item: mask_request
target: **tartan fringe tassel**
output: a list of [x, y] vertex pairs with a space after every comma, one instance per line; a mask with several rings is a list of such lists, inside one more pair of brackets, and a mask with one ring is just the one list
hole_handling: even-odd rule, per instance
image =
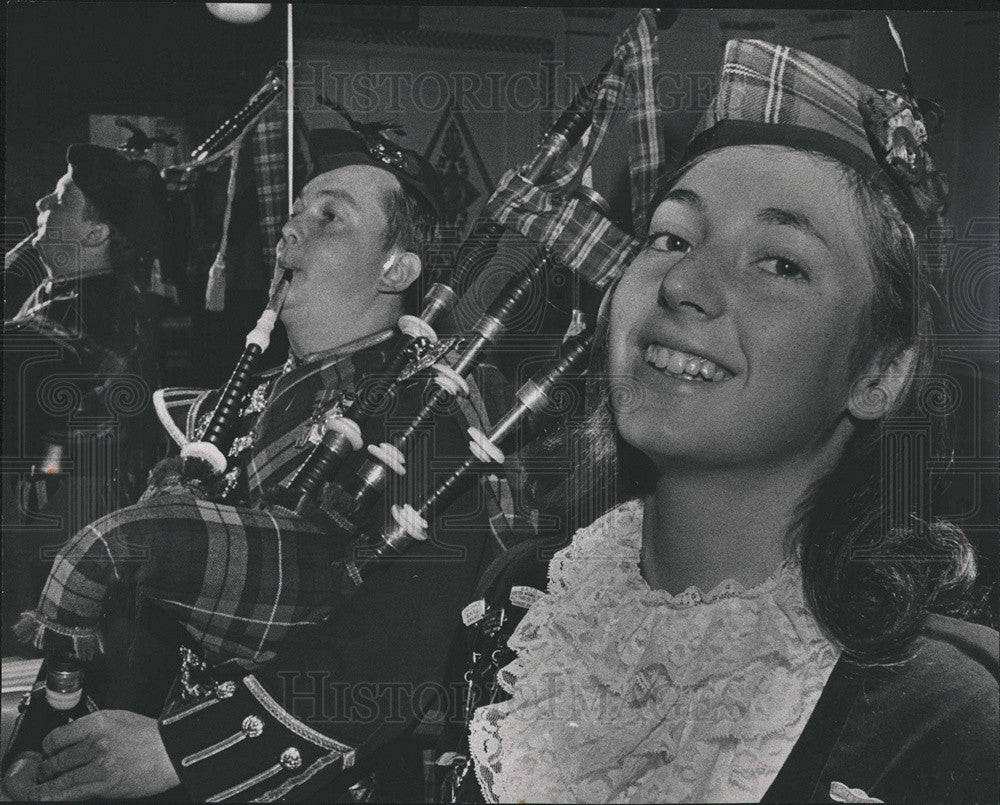
[[222, 250], [219, 251], [209, 271], [205, 295], [205, 311], [220, 312], [224, 310], [225, 306], [226, 282], [226, 261]]
[[93, 659], [104, 651], [103, 637], [97, 627], [67, 627], [50, 620], [37, 610], [23, 612], [19, 621], [13, 628], [13, 632], [19, 641], [45, 651], [58, 651], [72, 654], [81, 660], [88, 661]]
[[225, 307], [226, 283], [226, 257], [232, 212], [236, 189], [236, 181], [240, 155], [248, 129], [245, 129], [234, 144], [230, 162], [230, 170], [227, 191], [226, 203], [223, 219], [223, 228], [218, 253], [209, 270], [205, 296], [205, 310], [212, 312], [222, 312]]

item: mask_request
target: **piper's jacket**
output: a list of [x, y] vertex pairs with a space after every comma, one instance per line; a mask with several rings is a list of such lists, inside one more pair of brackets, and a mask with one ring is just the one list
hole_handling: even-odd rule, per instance
[[[90, 687], [101, 706], [158, 716], [163, 742], [182, 783], [164, 798], [203, 801], [290, 798], [352, 799], [346, 789], [405, 741], [429, 708], [443, 707], [445, 668], [462, 609], [484, 564], [531, 530], [527, 519], [514, 510], [512, 491], [498, 469], [482, 473], [430, 523], [431, 538], [367, 574], [365, 584], [348, 600], [330, 593], [337, 581], [330, 566], [344, 551], [326, 530], [270, 503], [269, 493], [292, 477], [308, 453], [325, 412], [401, 346], [384, 332], [366, 340], [354, 353], [327, 355], [260, 375], [242, 411], [223, 490], [223, 502], [205, 499], [184, 486], [176, 459], [160, 463], [141, 502], [94, 522], [67, 543], [56, 562], [74, 569], [48, 584], [37, 614], [39, 634], [56, 638], [82, 595], [132, 585], [139, 615], [110, 647], [126, 656], [100, 656], [105, 682]], [[390, 483], [390, 494], [369, 516], [373, 527], [381, 528], [392, 500], [416, 504], [467, 457], [470, 425], [487, 431], [513, 400], [500, 374], [487, 364], [470, 376], [471, 396], [441, 412], [413, 438], [407, 474]], [[219, 393], [174, 389], [156, 393], [157, 413], [177, 442], [198, 438]], [[413, 376], [397, 392], [396, 403], [372, 418], [364, 433], [366, 443], [377, 443], [408, 424], [423, 404], [426, 374]], [[421, 794], [417, 773], [406, 796]], [[325, 600], [320, 617], [307, 601]]]

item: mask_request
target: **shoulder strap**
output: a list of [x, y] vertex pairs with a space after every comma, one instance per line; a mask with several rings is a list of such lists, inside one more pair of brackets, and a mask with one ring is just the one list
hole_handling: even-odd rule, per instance
[[812, 801], [813, 792], [835, 745], [847, 721], [854, 702], [861, 689], [864, 673], [858, 666], [841, 657], [836, 664], [804, 729], [779, 772], [761, 801], [767, 803], [791, 802], [795, 803]]
[[504, 601], [509, 594], [510, 588], [516, 585], [529, 585], [545, 591], [547, 584], [548, 560], [539, 557], [545, 547], [540, 540], [529, 539], [515, 545], [500, 555], [486, 568], [477, 584], [475, 597], [493, 601], [497, 600]]

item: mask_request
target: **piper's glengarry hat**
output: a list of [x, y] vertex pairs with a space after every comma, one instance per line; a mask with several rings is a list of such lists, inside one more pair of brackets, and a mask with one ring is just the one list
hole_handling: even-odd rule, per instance
[[428, 161], [412, 150], [403, 148], [377, 132], [365, 133], [342, 129], [315, 129], [310, 134], [310, 148], [314, 166], [314, 175], [349, 165], [365, 165], [386, 170], [397, 178], [403, 187], [423, 202], [436, 219], [440, 219], [443, 205], [440, 177]]

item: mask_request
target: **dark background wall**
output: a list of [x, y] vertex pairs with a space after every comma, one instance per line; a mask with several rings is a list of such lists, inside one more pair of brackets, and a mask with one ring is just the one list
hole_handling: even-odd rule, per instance
[[219, 122], [238, 108], [262, 80], [268, 68], [284, 56], [284, 18], [274, 11], [260, 23], [244, 26], [224, 23], [209, 15], [203, 3], [14, 2], [5, 4], [6, 22], [6, 215], [34, 217], [33, 203], [65, 170], [63, 158], [67, 143], [89, 139], [88, 115], [106, 113], [171, 117], [187, 123], [195, 139], [206, 136]]
[[[223, 23], [210, 15], [202, 3], [138, 2], [12, 2], [6, 4], [6, 214], [33, 217], [32, 203], [59, 174], [66, 143], [88, 137], [87, 115], [105, 112], [172, 117], [187, 123], [195, 140], [205, 135], [249, 96], [270, 66], [284, 57], [284, 13], [278, 6], [262, 21], [248, 26]], [[975, 215], [995, 215], [998, 183], [997, 142], [997, 14], [990, 12], [894, 12], [893, 17], [906, 45], [918, 91], [946, 102], [946, 126], [935, 144], [954, 181], [953, 210], [960, 226]], [[827, 12], [768, 9], [716, 11], [682, 11], [674, 26], [661, 36], [661, 69], [677, 74], [680, 108], [669, 125], [679, 141], [698, 118], [726, 39], [740, 35], [801, 47], [848, 69], [862, 80], [878, 86], [898, 86], [900, 71], [881, 13], [850, 11]], [[449, 34], [548, 40], [548, 58], [583, 76], [594, 74], [633, 13], [628, 9], [424, 7], [396, 35], [414, 37], [414, 47], [428, 52], [429, 37], [417, 42], [418, 31], [438, 33], [440, 69], [448, 74]], [[297, 7], [297, 44], [326, 43], [330, 60], [348, 48], [344, 31], [368, 32], [370, 50], [384, 54], [405, 48], [378, 41], [379, 10], [344, 17], [344, 7], [312, 2]], [[493, 54], [482, 52], [483, 70], [497, 69], [485, 61]]]

